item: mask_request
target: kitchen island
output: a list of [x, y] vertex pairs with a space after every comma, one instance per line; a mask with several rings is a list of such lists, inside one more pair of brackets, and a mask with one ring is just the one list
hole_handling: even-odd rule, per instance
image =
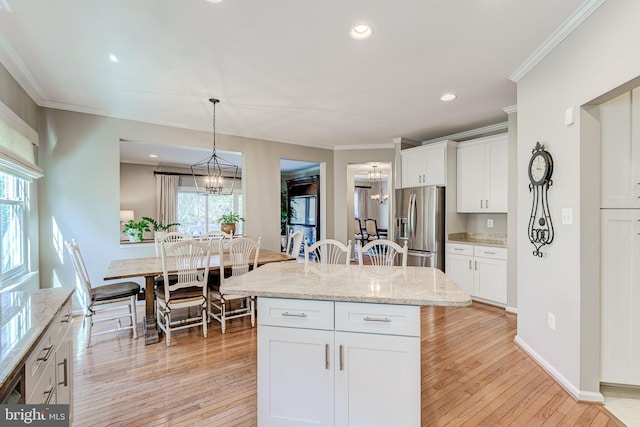
[[245, 275], [228, 280], [223, 285], [221, 292], [258, 296], [258, 426], [344, 426], [351, 425], [384, 426], [394, 425], [419, 426], [421, 422], [420, 351], [420, 305], [468, 306], [472, 300], [438, 269], [419, 267], [389, 267], [287, 263], [273, 263], [259, 268]]

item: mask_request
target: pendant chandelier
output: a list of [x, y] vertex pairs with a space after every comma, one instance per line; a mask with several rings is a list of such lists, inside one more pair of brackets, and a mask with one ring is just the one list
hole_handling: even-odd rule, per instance
[[[192, 175], [193, 175], [197, 192], [201, 194], [229, 195], [233, 193], [239, 167], [234, 164], [219, 157], [216, 152], [216, 104], [220, 102], [217, 98], [210, 98], [209, 100], [213, 106], [213, 127], [212, 150], [212, 155], [191, 166]], [[225, 190], [225, 181], [232, 180]]]
[[368, 172], [368, 180], [371, 181], [380, 181], [381, 179], [381, 172], [377, 170], [377, 165], [373, 165], [372, 167], [373, 169], [372, 170]]
[[381, 188], [379, 193], [375, 193], [371, 195], [370, 194], [370, 198], [378, 204], [386, 204], [388, 201], [389, 195], [384, 193], [384, 190]]

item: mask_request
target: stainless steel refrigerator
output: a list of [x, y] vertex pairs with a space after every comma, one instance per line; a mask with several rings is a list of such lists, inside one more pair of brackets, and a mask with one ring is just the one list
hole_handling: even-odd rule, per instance
[[400, 189], [395, 191], [394, 240], [401, 245], [408, 241], [409, 254], [408, 265], [434, 267], [444, 270], [444, 251], [445, 233], [444, 229], [445, 213], [445, 187], [428, 186]]

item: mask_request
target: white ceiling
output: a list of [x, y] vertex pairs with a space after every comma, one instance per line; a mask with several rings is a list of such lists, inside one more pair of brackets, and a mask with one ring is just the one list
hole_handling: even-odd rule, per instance
[[[326, 148], [354, 145], [387, 144], [399, 136], [421, 141], [507, 120], [503, 108], [516, 104], [515, 84], [507, 78], [575, 12], [584, 0], [321, 0], [224, 0], [218, 4], [200, 0], [110, 0], [101, 2], [82, 0], [0, 0], [0, 60], [39, 105], [201, 130], [211, 130], [210, 96], [222, 100], [217, 109], [217, 132]], [[357, 23], [373, 25], [375, 35], [367, 41], [354, 41], [348, 31]], [[457, 100], [445, 104], [438, 99], [445, 91], [458, 94]], [[109, 62], [109, 54], [117, 55], [119, 63]]]

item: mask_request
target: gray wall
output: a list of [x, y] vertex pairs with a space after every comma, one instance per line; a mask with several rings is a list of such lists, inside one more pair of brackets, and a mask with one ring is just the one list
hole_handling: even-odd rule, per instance
[[[61, 240], [76, 237], [82, 249], [93, 281], [99, 283], [111, 259], [148, 255], [153, 256], [153, 247], [121, 248], [115, 237], [119, 232], [120, 188], [119, 155], [119, 140], [124, 139], [167, 145], [180, 141], [182, 146], [207, 149], [211, 145], [209, 133], [45, 108], [40, 111], [40, 164], [46, 175], [40, 182], [41, 198], [40, 212], [41, 224], [41, 287], [49, 287], [57, 283], [74, 284], [74, 272], [67, 255], [61, 256], [52, 237], [57, 234]], [[334, 228], [333, 207], [333, 151], [252, 139], [220, 135], [218, 149], [243, 153], [243, 192], [245, 205], [246, 233], [253, 236], [261, 236], [265, 248], [275, 250], [280, 249], [280, 157], [286, 157], [326, 164], [327, 222], [328, 235], [332, 237]]]
[[[551, 214], [556, 226], [556, 237], [542, 259], [531, 255], [532, 246], [527, 239], [518, 238], [518, 332], [517, 341], [536, 356], [567, 388], [583, 399], [599, 399], [600, 357], [600, 322], [599, 274], [600, 252], [597, 242], [599, 226], [599, 172], [597, 119], [579, 107], [640, 75], [640, 57], [638, 53], [640, 2], [621, 0], [610, 0], [603, 3], [590, 17], [518, 82], [518, 154], [517, 234], [526, 237], [531, 198], [527, 185], [527, 169], [531, 150], [537, 141], [544, 143], [554, 158], [554, 182], [549, 194]], [[571, 107], [577, 108], [576, 123], [570, 127], [564, 124], [565, 110]], [[561, 225], [561, 208], [573, 208], [573, 225]], [[550, 311], [556, 315], [556, 331], [547, 327], [547, 316]]]

